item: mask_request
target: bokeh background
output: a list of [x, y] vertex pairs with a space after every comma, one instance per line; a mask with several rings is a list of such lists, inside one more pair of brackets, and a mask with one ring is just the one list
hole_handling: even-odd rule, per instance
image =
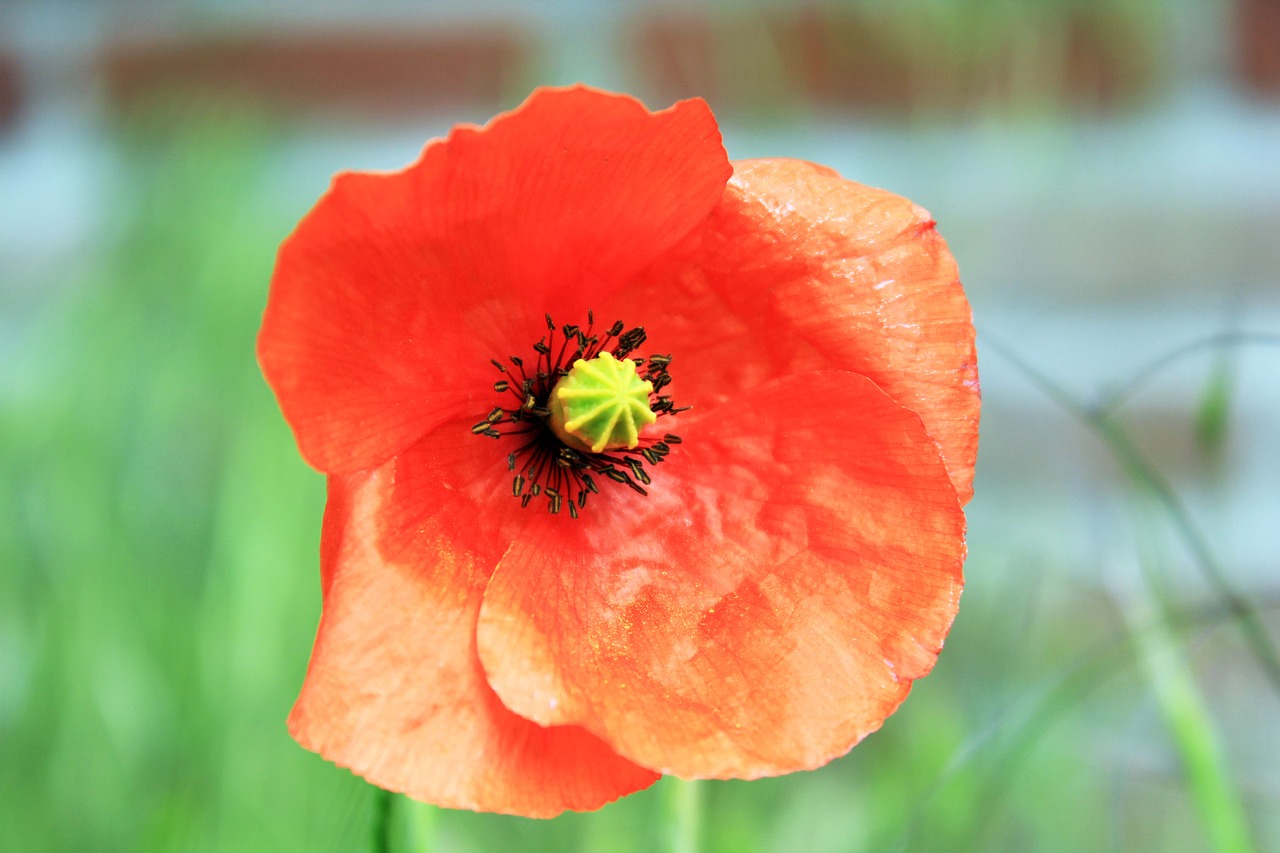
[[[0, 4], [0, 849], [8, 851], [337, 851], [370, 849], [380, 832], [397, 851], [651, 851], [699, 841], [705, 851], [1260, 851], [1280, 849], [1280, 127], [1280, 4], [1274, 0], [832, 0], [796, 3], [577, 0], [436, 2], [3, 0]], [[730, 157], [805, 157], [912, 198], [933, 212], [959, 260], [978, 326], [985, 407], [964, 606], [937, 668], [879, 733], [821, 771], [764, 781], [660, 785], [596, 812], [540, 822], [382, 802], [371, 787], [293, 744], [282, 723], [301, 682], [319, 612], [317, 546], [324, 482], [301, 463], [251, 353], [276, 246], [341, 168], [396, 168], [412, 160], [426, 139], [518, 104], [536, 84], [582, 82], [633, 92], [654, 108], [697, 93], [718, 112]]]

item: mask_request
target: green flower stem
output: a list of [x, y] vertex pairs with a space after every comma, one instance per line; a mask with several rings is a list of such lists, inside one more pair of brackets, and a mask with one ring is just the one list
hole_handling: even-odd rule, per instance
[[439, 808], [433, 805], [406, 798], [401, 801], [402, 809], [410, 838], [409, 849], [421, 853], [429, 853], [438, 849], [436, 842], [440, 812]]
[[684, 780], [668, 777], [664, 782], [664, 801], [670, 853], [699, 853], [700, 849], [702, 810], [703, 804], [702, 799], [703, 783], [691, 780]]
[[391, 847], [391, 829], [394, 794], [386, 790], [374, 787], [373, 791], [371, 837], [371, 848], [374, 853], [390, 853]]

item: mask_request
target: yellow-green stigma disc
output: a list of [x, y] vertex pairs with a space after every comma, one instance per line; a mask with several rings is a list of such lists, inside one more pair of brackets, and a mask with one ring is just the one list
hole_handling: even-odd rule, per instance
[[604, 352], [589, 360], [578, 359], [550, 393], [550, 427], [565, 444], [576, 449], [596, 453], [622, 448], [632, 449], [638, 445], [640, 429], [656, 420], [656, 415], [649, 407], [649, 397], [653, 390], [652, 382], [639, 378], [632, 360], [615, 358], [611, 353]]

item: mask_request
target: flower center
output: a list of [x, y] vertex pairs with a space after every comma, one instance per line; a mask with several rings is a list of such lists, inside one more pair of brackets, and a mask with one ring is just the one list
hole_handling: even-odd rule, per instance
[[577, 450], [598, 454], [606, 450], [633, 449], [639, 444], [639, 429], [654, 422], [657, 416], [649, 408], [649, 397], [653, 390], [652, 381], [641, 380], [630, 360], [619, 361], [610, 352], [603, 352], [589, 361], [581, 358], [574, 362], [572, 369], [554, 387], [551, 394], [549, 426], [562, 442]]
[[675, 406], [671, 396], [660, 393], [670, 382], [671, 355], [630, 356], [647, 339], [643, 326], [625, 330], [620, 320], [601, 333], [594, 333], [594, 316], [589, 310], [587, 326], [565, 325], [558, 328], [547, 314], [548, 335], [531, 345], [537, 356], [529, 366], [520, 356], [510, 356], [507, 363], [490, 359], [504, 377], [493, 384], [494, 390], [515, 402], [493, 407], [485, 419], [471, 426], [472, 434], [499, 439], [514, 437], [519, 443], [507, 456], [508, 469], [514, 473], [511, 492], [525, 506], [540, 496], [547, 498], [547, 510], [555, 515], [563, 508], [575, 519], [590, 495], [600, 492], [596, 477], [622, 484], [643, 495], [652, 480], [644, 465], [657, 466], [681, 440], [678, 435], [642, 436], [640, 430], [662, 418], [688, 409]]

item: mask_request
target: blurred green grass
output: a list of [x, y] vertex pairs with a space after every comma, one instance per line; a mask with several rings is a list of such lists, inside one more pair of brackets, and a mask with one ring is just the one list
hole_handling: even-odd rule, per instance
[[[254, 362], [253, 347], [276, 245], [294, 224], [261, 197], [272, 154], [285, 137], [261, 121], [219, 116], [150, 124], [115, 140], [122, 170], [112, 235], [94, 253], [81, 279], [27, 302], [13, 317], [23, 343], [0, 401], [0, 676], [0, 847], [6, 850], [251, 851], [369, 849], [375, 817], [375, 790], [292, 743], [283, 722], [303, 677], [319, 610], [317, 551], [324, 481], [303, 465]], [[1179, 763], [1179, 744], [1223, 737], [1224, 747], [1199, 754], [1198, 779], [1222, 782], [1247, 744], [1215, 728], [1215, 706], [1189, 687], [1208, 669], [1251, 665], [1223, 609], [1211, 603], [1181, 620], [1135, 617], [1122, 597], [1067, 581], [1051, 545], [1029, 551], [1008, 547], [1005, 528], [974, 527], [964, 606], [938, 667], [879, 733], [823, 770], [779, 779], [702, 784], [702, 845], [707, 851], [1034, 850], [1040, 851], [1248, 849], [1223, 845]], [[389, 828], [395, 850], [649, 851], [668, 843], [673, 793], [665, 782], [597, 812], [545, 822], [431, 809], [396, 798]], [[1224, 805], [1264, 841], [1277, 841], [1275, 792], [1249, 792]], [[1190, 637], [1212, 652], [1191, 657]]]

